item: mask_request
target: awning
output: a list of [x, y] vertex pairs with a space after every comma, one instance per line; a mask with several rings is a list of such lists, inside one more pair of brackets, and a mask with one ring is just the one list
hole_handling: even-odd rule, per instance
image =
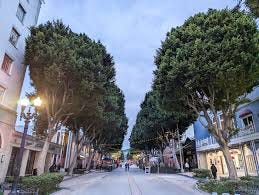
[[252, 112], [250, 109], [246, 109], [244, 110], [240, 113], [239, 117], [242, 118], [253, 113]]

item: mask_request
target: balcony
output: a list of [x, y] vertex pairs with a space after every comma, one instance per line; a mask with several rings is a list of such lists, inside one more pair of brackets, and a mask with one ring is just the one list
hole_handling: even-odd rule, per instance
[[[243, 128], [235, 135], [231, 137], [230, 143], [231, 144], [239, 143], [244, 141], [253, 140], [257, 138], [255, 137], [250, 135], [257, 134], [259, 135], [259, 132], [256, 132], [255, 129], [254, 125], [250, 125]], [[217, 148], [218, 146], [217, 142], [213, 136], [209, 136], [209, 137], [203, 139], [197, 140], [196, 141], [196, 147], [197, 149], [208, 148]]]

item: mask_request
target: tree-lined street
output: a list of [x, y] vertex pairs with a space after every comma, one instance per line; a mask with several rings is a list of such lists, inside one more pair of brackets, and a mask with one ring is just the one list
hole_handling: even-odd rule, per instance
[[0, 0], [0, 13], [11, 16], [10, 20], [0, 21], [0, 43], [0, 86], [0, 195], [7, 193], [11, 195], [26, 194], [45, 195], [53, 193], [57, 195], [95, 195], [103, 194], [120, 195], [192, 194], [197, 195], [206, 193], [259, 194], [259, 110], [259, 0], [213, 0], [204, 2], [187, 0], [173, 2], [169, 1], [108, 1], [78, 1], [46, 0], [46, 9], [43, 13], [43, 18], [37, 23], [41, 8], [45, 6], [45, 0], [13, 0], [9, 2]]

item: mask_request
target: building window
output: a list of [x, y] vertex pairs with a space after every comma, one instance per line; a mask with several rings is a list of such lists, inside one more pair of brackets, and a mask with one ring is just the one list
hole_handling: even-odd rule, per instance
[[0, 104], [2, 102], [4, 97], [5, 89], [4, 87], [0, 86]]
[[4, 58], [2, 64], [2, 65], [1, 69], [5, 72], [9, 74], [10, 73], [11, 65], [13, 61], [12, 58], [11, 58], [6, 54], [5, 53]]
[[16, 46], [19, 38], [20, 36], [20, 35], [15, 28], [12, 28], [9, 40], [14, 46]]
[[19, 4], [16, 15], [19, 20], [23, 23], [26, 12], [24, 8], [23, 8], [21, 4]]
[[247, 127], [253, 125], [253, 120], [252, 115], [249, 115], [247, 116], [242, 119], [243, 121], [244, 126]]

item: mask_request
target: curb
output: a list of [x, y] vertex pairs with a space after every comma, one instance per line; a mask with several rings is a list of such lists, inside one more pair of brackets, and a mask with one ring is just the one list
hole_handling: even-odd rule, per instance
[[83, 174], [78, 175], [69, 177], [70, 178], [63, 179], [63, 181], [65, 181], [79, 177], [90, 173], [90, 171], [87, 172]]
[[206, 194], [210, 194], [210, 193], [203, 191], [202, 190], [198, 188], [197, 181], [194, 186], [195, 189], [201, 193]]
[[194, 179], [194, 177], [193, 176], [189, 176], [181, 173], [177, 173], [175, 174], [180, 175], [185, 177]]

